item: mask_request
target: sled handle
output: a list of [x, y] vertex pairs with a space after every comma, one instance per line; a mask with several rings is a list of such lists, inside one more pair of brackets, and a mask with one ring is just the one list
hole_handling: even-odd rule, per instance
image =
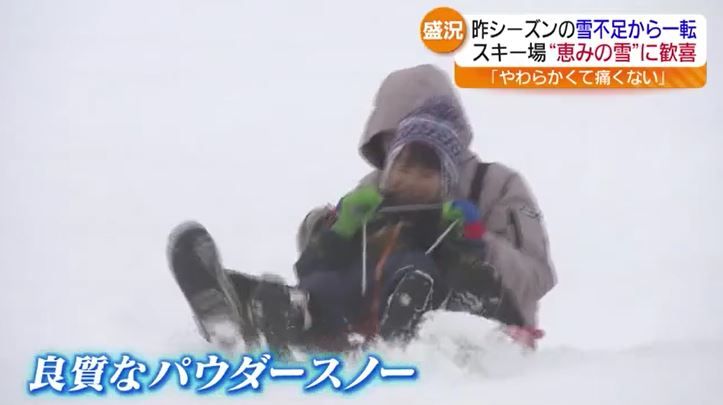
[[416, 211], [433, 210], [437, 210], [442, 208], [442, 204], [435, 203], [433, 204], [415, 204], [399, 205], [383, 207], [378, 210], [379, 213], [388, 213], [403, 212]]

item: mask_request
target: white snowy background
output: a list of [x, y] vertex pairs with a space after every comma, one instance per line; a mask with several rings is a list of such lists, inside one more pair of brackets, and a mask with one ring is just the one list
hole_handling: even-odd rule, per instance
[[[422, 14], [441, 3], [432, 0], [416, 1], [81, 1], [0, 0], [0, 344], [0, 404], [45, 403], [60, 399], [51, 393], [31, 397], [26, 391], [36, 354], [51, 351], [69, 355], [81, 351], [130, 352], [151, 362], [160, 356], [212, 350], [196, 334], [190, 313], [167, 268], [164, 249], [169, 229], [190, 217], [203, 222], [217, 239], [227, 266], [251, 272], [276, 272], [293, 281], [294, 236], [298, 222], [311, 206], [340, 198], [368, 169], [355, 150], [377, 86], [390, 70], [430, 62], [452, 71], [452, 58], [431, 55], [419, 42], [417, 30]], [[547, 221], [560, 284], [542, 302], [541, 325], [548, 333], [535, 356], [520, 356], [507, 346], [492, 344], [465, 357], [460, 340], [483, 346], [488, 325], [470, 317], [436, 317], [424, 328], [424, 340], [403, 353], [378, 349], [392, 360], [418, 365], [421, 379], [409, 384], [375, 383], [349, 398], [329, 392], [306, 395], [298, 383], [267, 383], [265, 394], [233, 397], [232, 401], [337, 403], [340, 399], [394, 403], [580, 404], [717, 404], [723, 395], [723, 249], [723, 165], [721, 57], [721, 5], [715, 0], [504, 1], [452, 1], [448, 4], [464, 12], [560, 12], [703, 13], [709, 21], [708, 84], [702, 89], [648, 91], [460, 91], [476, 133], [473, 149], [486, 159], [503, 162], [521, 171], [535, 191]], [[66, 403], [110, 402], [197, 403], [224, 400], [178, 390], [172, 382], [159, 392], [125, 399], [112, 392], [101, 399], [92, 395], [61, 399]]]

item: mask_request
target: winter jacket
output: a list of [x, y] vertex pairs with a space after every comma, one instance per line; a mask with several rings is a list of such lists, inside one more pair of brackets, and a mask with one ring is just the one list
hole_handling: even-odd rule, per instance
[[[550, 255], [548, 238], [540, 209], [535, 198], [527, 184], [519, 173], [499, 163], [486, 164], [484, 170], [480, 170], [481, 160], [469, 149], [472, 139], [472, 130], [460, 132], [460, 140], [467, 149], [460, 165], [460, 181], [453, 193], [455, 199], [467, 198], [479, 189], [479, 197], [475, 202], [479, 208], [487, 230], [483, 236], [485, 247], [483, 260], [492, 267], [506, 288], [511, 294], [522, 314], [525, 326], [537, 327], [538, 302], [556, 283], [556, 275]], [[376, 169], [360, 180], [359, 185], [370, 185], [378, 187], [384, 162], [384, 149], [380, 142], [381, 134], [393, 132], [401, 120], [429, 98], [439, 96], [452, 96], [462, 110], [461, 103], [451, 82], [445, 73], [429, 64], [393, 72], [384, 80], [376, 96], [374, 107], [363, 132], [359, 148], [361, 156]], [[300, 249], [305, 246], [313, 229], [317, 228], [321, 218], [328, 218], [329, 207], [318, 207], [310, 212], [301, 224], [297, 238]]]
[[[448, 236], [439, 244], [434, 245], [447, 226], [441, 219], [441, 209], [416, 213], [400, 214], [379, 214], [367, 225], [367, 278], [367, 291], [374, 291], [377, 266], [382, 272], [378, 275], [388, 281], [389, 274], [395, 274], [400, 269], [387, 267], [388, 261], [381, 261], [397, 254], [414, 253], [408, 257], [424, 256], [430, 247], [434, 246], [427, 256], [434, 267], [426, 269], [441, 278], [434, 281], [434, 297], [432, 307], [439, 308], [452, 290], [469, 294], [461, 306], [455, 306], [454, 310], [462, 310], [498, 320], [508, 325], [525, 326], [520, 310], [491, 267], [483, 263], [485, 244], [480, 240]], [[332, 231], [327, 224], [314, 233], [296, 263], [295, 268], [300, 286], [306, 285], [308, 280], [330, 279], [331, 283], [322, 289], [344, 288], [347, 294], [360, 295], [362, 244], [361, 232], [357, 232], [352, 238], [345, 238]], [[318, 277], [323, 272], [335, 273], [334, 277]], [[406, 268], [414, 264], [397, 261], [397, 265]], [[343, 287], [345, 280], [352, 280], [353, 288]], [[390, 236], [398, 224], [399, 232], [395, 238]], [[360, 313], [367, 313], [364, 308], [356, 308]], [[386, 303], [386, 296], [380, 296], [381, 301]], [[315, 293], [327, 294], [318, 290], [318, 284]], [[471, 289], [469, 283], [477, 284]], [[312, 304], [316, 297], [312, 295]], [[470, 300], [469, 295], [477, 299]]]

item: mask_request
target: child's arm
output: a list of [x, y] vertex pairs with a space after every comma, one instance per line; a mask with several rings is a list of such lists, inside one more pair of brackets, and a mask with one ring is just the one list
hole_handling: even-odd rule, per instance
[[[318, 212], [310, 214], [302, 225], [302, 231], [305, 227], [309, 231], [300, 246], [301, 254], [295, 266], [297, 275], [299, 279], [313, 272], [324, 270], [336, 271], [341, 268], [346, 268], [348, 263], [359, 256], [361, 248], [361, 241], [358, 234], [364, 222], [370, 219], [381, 203], [382, 198], [376, 189], [369, 187], [361, 187], [346, 195], [340, 202], [336, 210], [326, 206], [326, 214], [322, 215]], [[318, 223], [310, 223], [312, 214]], [[325, 217], [327, 221], [322, 221]]]
[[316, 235], [312, 235], [310, 240], [298, 259], [295, 265], [296, 274], [299, 279], [318, 271], [334, 271], [341, 268], [346, 268], [349, 262], [359, 254], [360, 246], [359, 238], [345, 238], [330, 229], [320, 229]]

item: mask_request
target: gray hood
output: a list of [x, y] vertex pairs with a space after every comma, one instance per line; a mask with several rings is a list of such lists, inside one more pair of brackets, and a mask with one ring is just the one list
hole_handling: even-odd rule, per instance
[[[383, 132], [394, 131], [402, 120], [404, 118], [418, 108], [428, 99], [440, 96], [448, 97], [460, 111], [463, 111], [460, 100], [455, 88], [448, 75], [440, 69], [432, 65], [420, 65], [413, 67], [394, 71], [385, 78], [376, 94], [373, 110], [366, 123], [359, 147], [360, 153], [365, 160], [378, 169], [382, 169], [384, 157], [378, 149], [374, 148], [371, 144], [373, 138]], [[467, 124], [467, 130], [458, 134], [464, 149], [469, 149], [472, 139], [472, 131]]]

